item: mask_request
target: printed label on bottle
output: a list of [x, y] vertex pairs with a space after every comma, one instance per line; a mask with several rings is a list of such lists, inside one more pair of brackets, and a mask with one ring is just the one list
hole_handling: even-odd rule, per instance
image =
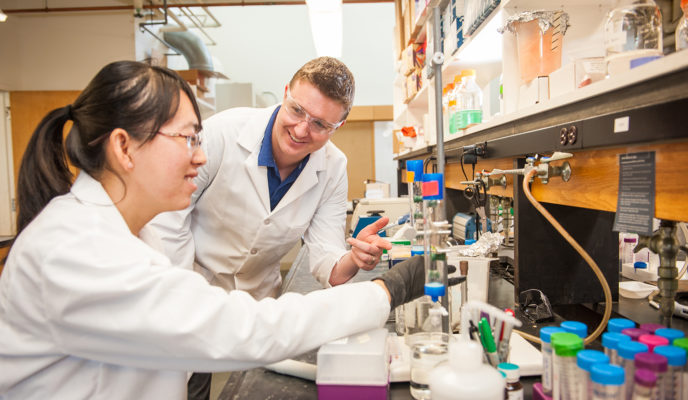
[[518, 390], [508, 392], [508, 400], [524, 400], [523, 388]]
[[552, 389], [552, 355], [551, 351], [543, 351], [543, 367], [542, 382], [543, 388], [546, 392], [551, 393]]

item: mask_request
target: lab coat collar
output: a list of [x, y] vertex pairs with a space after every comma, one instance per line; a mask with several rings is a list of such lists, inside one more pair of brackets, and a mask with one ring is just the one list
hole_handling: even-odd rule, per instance
[[[238, 139], [237, 143], [250, 153], [244, 163], [245, 168], [261, 199], [261, 203], [267, 212], [270, 213], [270, 206], [266, 167], [258, 167], [258, 158], [264, 133], [269, 120], [277, 105], [259, 110], [258, 116], [250, 120], [242, 131]], [[301, 173], [290, 189], [271, 213], [277, 212], [298, 198], [318, 183], [317, 173], [326, 169], [326, 155], [329, 147], [334, 145], [328, 142], [321, 148], [310, 154], [309, 160]]]
[[100, 182], [96, 180], [87, 173], [82, 170], [78, 175], [70, 190], [78, 200], [84, 203], [103, 206], [112, 206], [114, 204]]
[[130, 232], [129, 228], [121, 214], [103, 187], [101, 183], [83, 171], [80, 172], [72, 186], [70, 191], [80, 202], [88, 205], [105, 207], [111, 211], [112, 222], [117, 221], [118, 228], [125, 230], [126, 232]]

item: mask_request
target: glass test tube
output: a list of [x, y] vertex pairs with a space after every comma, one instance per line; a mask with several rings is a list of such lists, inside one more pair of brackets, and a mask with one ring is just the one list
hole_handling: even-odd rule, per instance
[[[409, 199], [409, 224], [417, 232], [422, 231], [422, 188], [423, 166], [423, 160], [406, 160], [408, 197]], [[408, 335], [418, 332], [420, 328], [417, 318], [417, 312], [421, 307], [419, 303], [423, 299], [416, 299], [416, 300], [400, 306], [395, 309], [395, 314], [396, 320], [400, 322], [398, 329], [404, 332], [404, 336], [408, 339]], [[411, 241], [411, 256], [423, 254], [422, 243], [417, 234]]]

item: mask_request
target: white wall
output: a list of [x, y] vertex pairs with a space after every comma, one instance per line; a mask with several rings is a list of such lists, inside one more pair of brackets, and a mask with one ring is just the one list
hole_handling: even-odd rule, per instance
[[99, 69], [111, 61], [135, 58], [134, 40], [134, 18], [131, 11], [122, 12], [92, 13], [88, 12], [18, 15], [12, 14], [5, 23], [0, 23], [0, 89], [13, 90], [82, 90]]
[[375, 163], [375, 180], [390, 184], [390, 197], [397, 197], [398, 193], [397, 180], [397, 167], [398, 163], [394, 160], [393, 147], [393, 129], [394, 125], [392, 121], [377, 121], [374, 123]]
[[[213, 56], [222, 65], [222, 72], [234, 82], [253, 82], [255, 93], [272, 92], [281, 100], [285, 85], [300, 66], [317, 55], [313, 44], [306, 5], [281, 6], [211, 7], [211, 11], [222, 23], [221, 28], [208, 28], [208, 32], [219, 45], [207, 47]], [[356, 89], [355, 105], [392, 105], [394, 8], [394, 3], [373, 3], [369, 4], [347, 4], [343, 6], [343, 48], [341, 60], [350, 68], [356, 79]], [[186, 69], [186, 61], [180, 56], [170, 57], [170, 65], [176, 69]], [[202, 37], [200, 32], [192, 31]]]

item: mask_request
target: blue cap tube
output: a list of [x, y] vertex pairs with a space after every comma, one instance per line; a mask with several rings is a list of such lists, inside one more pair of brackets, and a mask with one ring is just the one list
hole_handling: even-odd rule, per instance
[[608, 321], [607, 330], [610, 332], [622, 333], [620, 332], [624, 329], [631, 328], [635, 328], [637, 324], [631, 320], [624, 318], [613, 318]]
[[564, 321], [559, 325], [566, 331], [575, 334], [584, 339], [587, 335], [587, 325], [581, 322], [575, 321]]

